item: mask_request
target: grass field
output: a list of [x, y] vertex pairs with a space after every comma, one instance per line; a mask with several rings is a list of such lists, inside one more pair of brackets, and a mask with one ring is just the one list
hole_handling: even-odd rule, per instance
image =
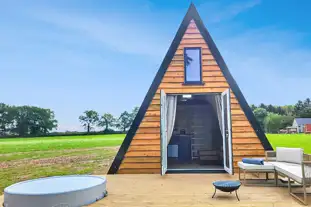
[[311, 135], [309, 134], [268, 134], [267, 137], [269, 140], [273, 148], [275, 149], [275, 147], [294, 147], [303, 148], [305, 153], [311, 154]]
[[22, 138], [0, 139], [0, 195], [1, 195], [5, 187], [19, 181], [29, 179], [56, 175], [77, 174], [102, 174], [106, 173], [107, 169], [115, 155], [119, 146], [122, 142], [125, 135], [121, 134], [115, 135], [104, 135], [82, 136], [67, 136], [39, 138]]
[[18, 138], [4, 139], [0, 139], [0, 152], [4, 154], [7, 153], [25, 152], [38, 151], [62, 150], [69, 149], [92, 148], [92, 147], [117, 146], [121, 144], [123, 140], [125, 135], [121, 134], [115, 134], [111, 135], [104, 135], [70, 136], [49, 137], [35, 138]]
[[[22, 138], [0, 139], [0, 196], [5, 187], [19, 181], [29, 179], [56, 175], [77, 174], [104, 174], [107, 170], [125, 136], [126, 135], [104, 135], [82, 136], [72, 136], [37, 138]], [[311, 153], [311, 135], [298, 134], [288, 135], [268, 134], [267, 136], [273, 147], [279, 146], [290, 147], [303, 147], [306, 153]]]

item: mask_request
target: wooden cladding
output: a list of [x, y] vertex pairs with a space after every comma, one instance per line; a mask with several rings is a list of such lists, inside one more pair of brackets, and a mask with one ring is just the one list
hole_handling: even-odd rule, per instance
[[131, 157], [129, 158], [126, 159], [126, 161], [125, 159], [123, 163], [160, 163], [160, 157], [133, 157], [135, 158]]
[[[185, 86], [181, 83], [161, 83], [159, 87], [159, 89], [180, 89], [178, 88], [185, 89], [198, 88], [202, 88], [202, 86], [198, 85], [193, 85]], [[206, 82], [208, 83], [204, 83], [205, 86], [209, 88], [228, 88], [229, 86], [227, 82]]]
[[[204, 72], [204, 68], [202, 74], [203, 79], [204, 81], [204, 77], [223, 77], [223, 75], [221, 71], [212, 70]], [[183, 79], [184, 75], [184, 72], [182, 71], [170, 71], [170, 70], [166, 72], [165, 77], [182, 77]]]
[[152, 121], [159, 122], [160, 120], [160, 116], [147, 116], [149, 117], [144, 117], [143, 122], [154, 122]]
[[[204, 55], [211, 55], [211, 51], [206, 47], [202, 48], [201, 49], [201, 54]], [[178, 55], [176, 56], [181, 55], [183, 56], [184, 52], [184, 49], [181, 47], [177, 49], [175, 55], [175, 56]]]
[[[198, 87], [185, 87], [178, 89], [180, 88], [173, 88], [165, 89], [166, 94], [167, 93], [176, 94], [185, 94], [190, 93], [194, 94], [211, 93], [220, 93], [224, 92], [227, 88], [226, 87], [220, 88], [222, 87], [202, 87], [196, 86]], [[162, 89], [158, 89], [159, 91]]]
[[130, 148], [131, 146], [146, 145], [159, 145], [160, 143], [160, 139], [138, 139], [136, 138], [132, 140]]
[[[191, 21], [181, 41], [169, 66], [166, 71], [162, 80], [142, 120], [120, 166], [118, 173], [155, 173], [159, 174], [161, 169], [160, 128], [160, 90], [162, 89], [168, 94], [186, 94], [191, 93], [195, 94], [206, 93], [221, 93], [230, 87], [227, 81], [202, 36], [193, 21]], [[230, 94], [231, 108], [232, 132], [232, 143], [234, 167], [237, 167], [237, 162], [244, 157], [264, 157], [264, 149], [258, 137], [245, 115], [232, 90]], [[184, 47], [200, 47], [201, 51], [202, 77], [203, 85], [184, 85]]]
[[[172, 58], [171, 66], [173, 66], [174, 61], [177, 61], [183, 64], [184, 64], [184, 55], [182, 54], [178, 55], [175, 55], [173, 59]], [[202, 61], [213, 60], [214, 60], [213, 56], [210, 54], [202, 54], [201, 57]]]
[[[136, 133], [137, 134], [160, 134], [160, 128], [147, 128], [139, 127]], [[134, 136], [134, 140], [135, 138], [137, 136]]]
[[161, 167], [160, 163], [123, 163], [123, 165], [121, 165], [121, 170], [122, 168], [131, 169], [135, 169], [139, 168], [148, 169], [157, 169], [161, 168]]
[[[224, 82], [226, 81], [224, 77], [220, 76], [216, 77], [218, 76], [203, 76], [203, 82], [207, 83], [211, 83]], [[184, 77], [165, 77], [162, 81], [162, 83], [177, 83], [181, 84], [184, 80]]]
[[149, 157], [147, 156], [154, 157], [159, 157], [161, 156], [161, 152], [160, 151], [152, 150], [147, 150], [145, 151], [129, 151], [126, 153], [125, 160], [128, 157]]
[[160, 134], [150, 133], [152, 134], [136, 134], [134, 138], [137, 139], [160, 139]]
[[154, 146], [155, 145], [151, 145], [147, 144], [149, 145], [131, 145], [129, 149], [127, 150], [130, 151], [149, 151], [147, 150], [156, 151], [160, 151], [160, 146], [158, 144]]

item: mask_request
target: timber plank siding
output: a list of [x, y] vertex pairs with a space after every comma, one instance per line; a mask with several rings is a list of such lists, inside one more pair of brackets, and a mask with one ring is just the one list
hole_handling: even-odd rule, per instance
[[[139, 126], [120, 166], [118, 173], [160, 173], [161, 166], [160, 135], [160, 90], [163, 89], [167, 94], [172, 93], [176, 94], [189, 93], [205, 93], [214, 92], [221, 93], [230, 87], [219, 66], [217, 64], [215, 59], [212, 55], [209, 48], [193, 20], [192, 20], [189, 25], [167, 70], [165, 73], [160, 85], [149, 106], [142, 121]], [[231, 107], [233, 155], [234, 167], [237, 168], [237, 162], [244, 157], [264, 157], [264, 149], [252, 126], [246, 117], [235, 95], [231, 89]], [[202, 78], [205, 85], [183, 85], [184, 81], [184, 47], [202, 47]]]

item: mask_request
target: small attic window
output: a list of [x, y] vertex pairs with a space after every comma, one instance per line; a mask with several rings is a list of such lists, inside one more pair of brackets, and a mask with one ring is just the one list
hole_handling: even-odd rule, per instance
[[203, 84], [202, 79], [201, 52], [201, 48], [184, 48], [184, 73], [185, 71], [184, 80], [184, 84], [188, 85], [197, 84]]

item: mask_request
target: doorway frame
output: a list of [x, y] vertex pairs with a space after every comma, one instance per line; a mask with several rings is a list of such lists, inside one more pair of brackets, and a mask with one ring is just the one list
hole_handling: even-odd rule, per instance
[[[230, 174], [233, 175], [233, 156], [232, 137], [232, 130], [231, 111], [231, 96], [230, 89], [226, 89], [225, 91], [221, 93], [221, 101], [222, 109], [221, 107], [222, 119], [222, 127], [223, 147], [223, 163], [225, 171]], [[227, 106], [225, 110], [223, 106], [225, 102]], [[225, 114], [226, 113], [227, 120], [225, 123]], [[227, 95], [227, 99], [223, 98]], [[228, 156], [227, 153], [227, 147], [228, 149]], [[227, 167], [227, 160], [228, 162], [229, 167], [228, 165]], [[227, 146], [226, 143], [226, 138], [227, 140]], [[226, 128], [226, 124], [227, 126], [227, 131]]]
[[[179, 169], [170, 168], [168, 167], [167, 158], [167, 154], [166, 152], [166, 166], [167, 166], [165, 174], [178, 173], [229, 173], [225, 170], [225, 166], [223, 163], [223, 169], [204, 169], [206, 168], [199, 169], [201, 168], [193, 169], [187, 169], [177, 168]], [[227, 90], [227, 89], [221, 92], [216, 92], [196, 93], [165, 93], [166, 95], [167, 96], [172, 95], [176, 95], [180, 96], [185, 95], [210, 95], [208, 94], [217, 95], [222, 95], [223, 92]], [[163, 160], [163, 156], [165, 153], [162, 152], [162, 147], [164, 146], [161, 146], [161, 175], [165, 175], [162, 173], [162, 167], [164, 163], [163, 162], [165, 158]], [[230, 128], [231, 138], [232, 136], [232, 130], [231, 132], [232, 127], [231, 116], [231, 112], [230, 113]], [[160, 123], [162, 119], [162, 114], [160, 112]], [[162, 135], [160, 135], [160, 141], [162, 144]], [[231, 151], [231, 156], [233, 160], [233, 154], [232, 150]], [[231, 93], [229, 93], [229, 101], [231, 97]], [[234, 169], [232, 169], [232, 174], [234, 174]], [[232, 141], [231, 143], [231, 149], [232, 149]], [[162, 105], [161, 101], [160, 100], [160, 105]], [[230, 88], [228, 88], [229, 92], [230, 90]], [[230, 110], [231, 110], [231, 106], [230, 105]], [[162, 90], [165, 92], [162, 88], [161, 92]], [[220, 130], [222, 130], [221, 127]]]
[[[168, 146], [167, 139], [167, 125], [166, 127], [167, 119], [167, 113], [166, 115], [167, 110], [166, 107], [167, 95], [164, 90], [161, 90], [160, 93], [160, 140], [161, 158], [161, 174], [162, 176], [166, 174], [168, 166], [167, 151], [168, 150], [167, 147]], [[165, 117], [162, 119], [163, 115]], [[164, 101], [165, 103], [162, 102]]]

